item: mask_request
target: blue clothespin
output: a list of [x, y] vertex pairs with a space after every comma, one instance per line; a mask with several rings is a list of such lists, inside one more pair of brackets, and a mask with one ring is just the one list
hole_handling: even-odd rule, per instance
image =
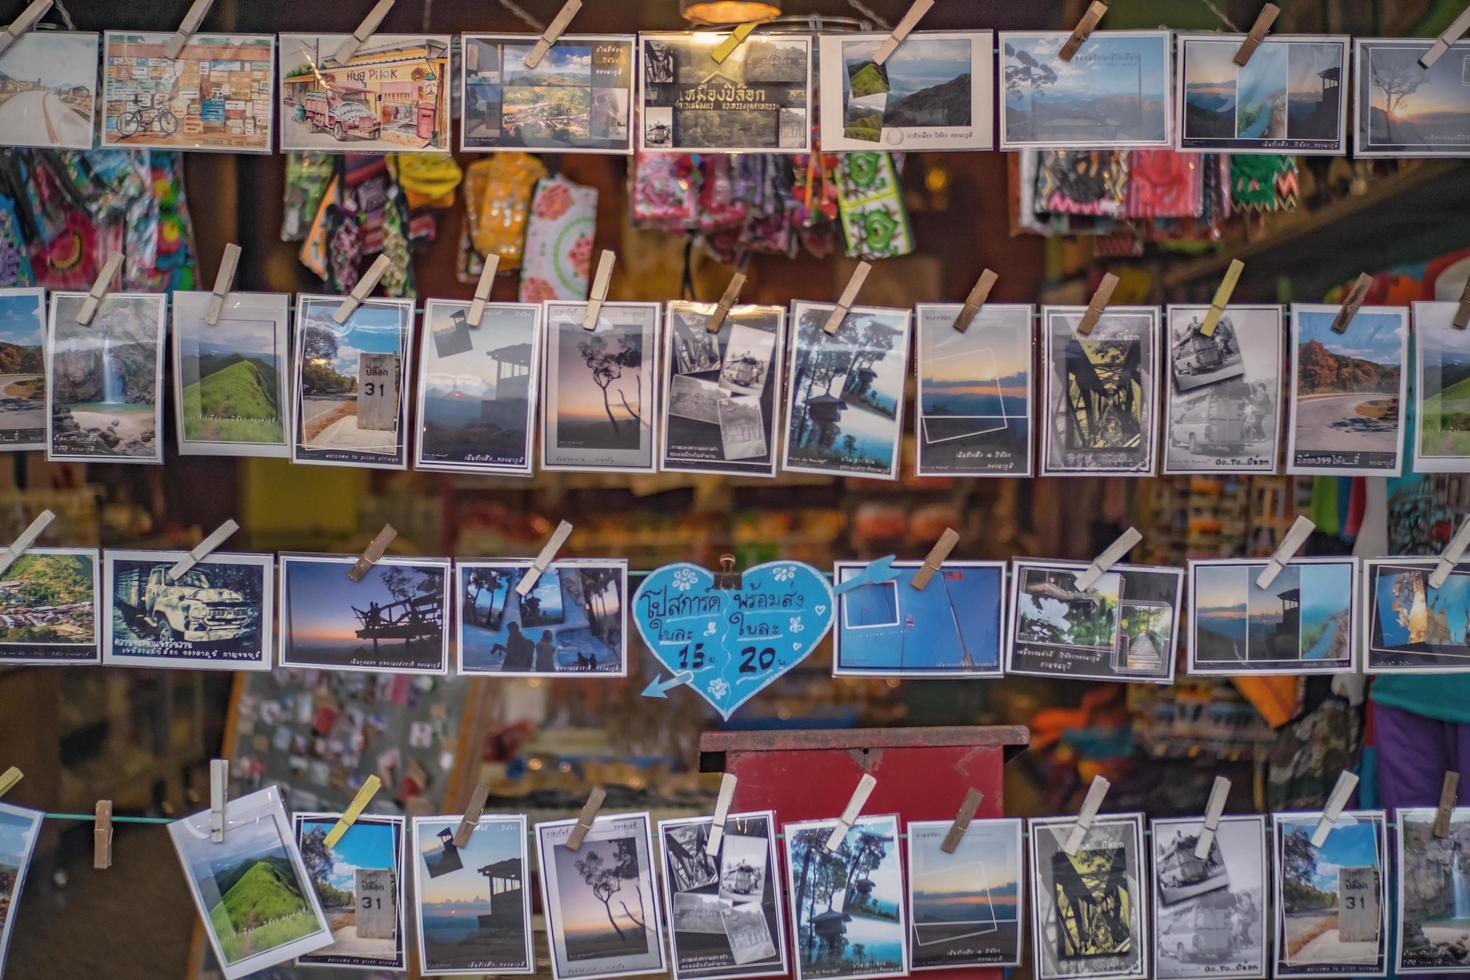
[[842, 595], [862, 585], [877, 584], [892, 581], [898, 577], [898, 573], [891, 567], [896, 559], [896, 555], [887, 555], [871, 562], [856, 575], [848, 580], [835, 584], [834, 594]]

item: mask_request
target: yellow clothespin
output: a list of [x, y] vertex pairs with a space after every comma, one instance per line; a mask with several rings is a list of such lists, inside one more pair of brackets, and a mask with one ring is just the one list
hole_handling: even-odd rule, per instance
[[1359, 781], [1357, 776], [1347, 771], [1343, 771], [1330, 795], [1326, 805], [1310, 839], [1311, 846], [1319, 848], [1323, 845], [1342, 813], [1351, 794]]
[[730, 280], [715, 309], [707, 322], [707, 332], [717, 334], [721, 329], [731, 310], [737, 301], [746, 281], [745, 273], [736, 272]]
[[98, 800], [95, 806], [94, 817], [94, 869], [103, 870], [110, 869], [112, 865], [113, 821], [113, 805], [111, 800]]
[[989, 268], [985, 268], [967, 297], [954, 323], [954, 329], [962, 333], [967, 331], [969, 327], [988, 299], [989, 295], [998, 279], [998, 275]]
[[1452, 814], [1457, 798], [1459, 775], [1457, 771], [1450, 770], [1445, 772], [1443, 779], [1440, 799], [1437, 807], [1433, 829], [1434, 836], [1442, 839], [1448, 837], [1451, 827]]
[[394, 5], [395, 0], [379, 0], [353, 33], [346, 38], [333, 54], [332, 59], [339, 65], [346, 65], [362, 45], [366, 43], [385, 18]]
[[582, 327], [586, 330], [595, 330], [604, 304], [607, 300], [611, 277], [616, 257], [612, 250], [604, 249], [600, 254], [598, 264], [589, 291], [589, 299], [585, 310]]
[[1110, 783], [1105, 777], [1095, 776], [1084, 799], [1076, 821], [1063, 845], [1063, 850], [1068, 857], [1074, 856], [1084, 843], [1110, 788]]
[[0, 773], [0, 799], [23, 778], [23, 773], [18, 767], [10, 766], [2, 773]]
[[1076, 333], [1084, 337], [1089, 336], [1106, 310], [1119, 281], [1118, 277], [1111, 273], [1105, 273], [1102, 278], [1076, 328]]
[[1470, 546], [1470, 517], [1466, 517], [1462, 522], [1440, 556], [1435, 568], [1428, 578], [1428, 586], [1433, 589], [1439, 589], [1443, 586]]
[[825, 849], [830, 853], [835, 853], [860, 815], [865, 804], [876, 786], [877, 779], [869, 773], [864, 772], [841, 816], [837, 820], [834, 828], [825, 843]]
[[573, 530], [573, 525], [563, 519], [533, 561], [532, 566], [523, 574], [516, 587], [517, 594], [523, 597], [529, 595], [541, 575], [552, 562]]
[[227, 825], [226, 812], [228, 793], [229, 764], [227, 759], [213, 759], [210, 763], [210, 806], [211, 810], [210, 827], [210, 838], [213, 843], [223, 843]]
[[880, 46], [873, 59], [874, 63], [881, 67], [934, 4], [934, 0], [915, 0], [889, 35]]
[[1279, 15], [1280, 9], [1276, 4], [1268, 2], [1263, 6], [1247, 36], [1243, 39], [1233, 59], [1236, 65], [1242, 67], [1246, 66]]
[[524, 66], [529, 69], [534, 69], [549, 51], [566, 29], [575, 15], [582, 8], [582, 0], [568, 0], [547, 27], [531, 50], [523, 59]]
[[941, 852], [954, 854], [975, 815], [983, 799], [983, 793], [975, 787], [970, 786], [953, 822], [941, 844]]
[[223, 307], [229, 293], [234, 285], [238, 263], [242, 250], [236, 243], [227, 243], [224, 249], [205, 319], [206, 323], [211, 326], [217, 325], [223, 311]]
[[1216, 776], [1203, 816], [1202, 829], [1199, 835], [1194, 852], [1196, 858], [1203, 861], [1208, 859], [1228, 797], [1231, 784], [1230, 780], [1221, 776]]
[[1212, 335], [1232, 296], [1244, 267], [1243, 262], [1234, 258], [1230, 263], [1224, 276], [1212, 299], [1211, 305], [1200, 328], [1200, 333], [1207, 337]]
[[735, 50], [759, 25], [759, 21], [752, 21], [737, 25], [711, 52], [712, 60], [717, 64], [723, 63]]
[[0, 34], [0, 54], [4, 53], [19, 37], [30, 30], [50, 9], [53, 5], [53, 0], [33, 0], [14, 21], [9, 24]]
[[1100, 0], [1092, 0], [1088, 8], [1059, 52], [1058, 57], [1062, 62], [1069, 62], [1081, 46], [1090, 36], [1108, 10], [1108, 5]]
[[824, 332], [830, 336], [836, 334], [855, 303], [859, 293], [871, 270], [871, 265], [866, 261], [859, 261], [840, 295], [835, 307], [824, 325]]
[[960, 538], [959, 533], [947, 527], [938, 540], [926, 556], [921, 567], [916, 570], [910, 581], [911, 586], [917, 590], [924, 591], [933, 575], [940, 572], [943, 564], [957, 544]]
[[1315, 524], [1303, 515], [1298, 516], [1279, 544], [1256, 579], [1257, 587], [1264, 590], [1268, 588], [1284, 569], [1286, 564], [1291, 561], [1315, 529]]
[[[179, 28], [165, 47], [165, 57], [170, 60], [177, 60], [193, 34], [199, 27], [212, 5], [213, 0], [194, 0]], [[213, 324], [214, 320], [208, 321]]]
[[1467, 278], [1466, 285], [1459, 299], [1457, 311], [1452, 318], [1453, 327], [1463, 330], [1470, 326], [1470, 278]]
[[353, 824], [381, 787], [381, 781], [377, 775], [369, 775], [352, 801], [325, 838], [324, 843], [327, 848], [335, 847], [345, 833]]
[[498, 270], [499, 254], [491, 253], [486, 256], [466, 318], [467, 324], [471, 327], [479, 327], [492, 292], [495, 278]]
[[1142, 540], [1142, 535], [1136, 528], [1131, 526], [1093, 560], [1085, 570], [1077, 575], [1075, 579], [1076, 587], [1082, 591], [1088, 590], [1135, 546]]
[[355, 311], [369, 298], [383, 276], [391, 266], [391, 261], [386, 254], [380, 254], [333, 314], [333, 321], [339, 325], [344, 325]]
[[76, 318], [77, 324], [90, 325], [102, 301], [106, 296], [123, 263], [122, 253], [114, 252], [109, 255], [97, 276]]
[[232, 519], [229, 519], [204, 539], [190, 551], [188, 555], [173, 565], [168, 572], [169, 579], [174, 582], [198, 563], [205, 559], [239, 529], [238, 523]]
[[451, 839], [455, 847], [462, 848], [468, 846], [472, 833], [477, 826], [484, 811], [490, 790], [489, 784], [483, 782], [476, 785], [471, 795], [461, 820]]
[[1420, 66], [1426, 70], [1430, 68], [1462, 37], [1470, 30], [1470, 5], [1464, 10], [1434, 42], [1426, 52], [1419, 60]]
[[721, 784], [713, 814], [711, 826], [705, 845], [706, 855], [713, 857], [719, 853], [738, 778], [732, 773], [727, 772], [722, 775]]
[[1345, 333], [1362, 306], [1368, 290], [1371, 286], [1373, 281], [1370, 275], [1363, 273], [1357, 279], [1345, 297], [1338, 313], [1332, 324], [1332, 330], [1339, 334]]
[[586, 836], [593, 827], [598, 814], [606, 798], [606, 790], [601, 786], [595, 786], [583, 806], [565, 844], [568, 849], [574, 851], [578, 850]]
[[395, 528], [390, 524], [385, 524], [378, 534], [374, 537], [359, 559], [351, 567], [348, 572], [348, 577], [355, 582], [359, 582], [365, 577], [376, 562], [382, 558], [387, 548], [396, 537], [397, 533]]
[[55, 514], [48, 509], [36, 517], [9, 547], [0, 552], [0, 574], [4, 573], [22, 554], [30, 548], [45, 529], [54, 520]]

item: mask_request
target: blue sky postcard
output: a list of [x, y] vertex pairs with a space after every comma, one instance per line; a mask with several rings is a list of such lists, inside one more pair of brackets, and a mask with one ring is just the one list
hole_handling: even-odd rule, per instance
[[1354, 662], [1357, 559], [1347, 558], [1300, 558], [1289, 561], [1265, 589], [1256, 581], [1267, 563], [1263, 560], [1190, 560], [1189, 674], [1321, 674], [1353, 669]]
[[1277, 978], [1359, 978], [1388, 976], [1387, 880], [1389, 871], [1385, 814], [1381, 811], [1345, 811], [1332, 824], [1323, 843], [1317, 847], [1311, 840], [1322, 816], [1319, 812], [1275, 813], [1272, 817], [1275, 861], [1274, 898], [1275, 939], [1273, 976]]
[[284, 457], [290, 456], [287, 440], [290, 319], [290, 298], [288, 294], [228, 293], [217, 322], [210, 326], [206, 319], [212, 293], [200, 291], [172, 293], [172, 345], [179, 454]]
[[404, 850], [404, 819], [398, 816], [360, 815], [332, 847], [325, 842], [342, 814], [338, 813], [297, 813], [292, 816], [297, 842], [309, 878], [332, 930], [332, 944], [298, 958], [298, 965], [341, 966], [385, 970], [403, 970], [406, 964], [403, 858]]
[[1457, 42], [1427, 70], [1418, 63], [1433, 41], [1429, 39], [1385, 39], [1359, 38], [1355, 40], [1356, 118], [1355, 157], [1470, 157], [1470, 39]]
[[0, 351], [4, 351], [5, 371], [0, 376], [0, 450], [43, 450], [46, 446], [45, 348], [46, 318], [45, 290], [40, 288], [0, 288]]
[[1391, 559], [1365, 559], [1362, 567], [1363, 589], [1364, 666], [1367, 673], [1470, 673], [1470, 563], [1462, 562], [1451, 569], [1443, 584], [1436, 587], [1430, 581], [1438, 565], [1438, 558], [1399, 558]]
[[486, 813], [476, 822], [463, 846], [453, 843], [463, 815], [415, 817], [413, 821], [413, 868], [419, 963], [423, 975], [458, 975], [483, 972], [499, 975], [535, 973], [531, 931], [530, 877], [525, 816]]

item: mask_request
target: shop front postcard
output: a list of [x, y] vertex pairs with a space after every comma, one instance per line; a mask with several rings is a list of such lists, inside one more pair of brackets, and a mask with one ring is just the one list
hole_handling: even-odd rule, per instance
[[404, 849], [404, 819], [396, 816], [360, 814], [335, 845], [328, 846], [325, 840], [342, 815], [338, 813], [296, 813], [292, 816], [296, 840], [313, 889], [333, 931], [333, 944], [298, 958], [297, 966], [336, 966], [394, 971], [406, 968], [403, 864]]
[[0, 145], [63, 149], [90, 150], [94, 144], [97, 74], [100, 40], [98, 33], [39, 30], [30, 30], [20, 34], [0, 57], [0, 75], [17, 82], [0, 89]]
[[1451, 809], [1448, 834], [1442, 838], [1435, 833], [1436, 808], [1400, 808], [1396, 810], [1397, 832], [1396, 872], [1397, 876], [1397, 976], [1425, 974], [1437, 975], [1458, 974], [1465, 970], [1467, 921], [1470, 917], [1470, 869], [1465, 850], [1470, 843], [1470, 809], [1459, 807]]
[[41, 812], [0, 803], [0, 971], [3, 971], [16, 917], [14, 913], [21, 899], [23, 887], [40, 833], [43, 816]]
[[959, 967], [1019, 965], [1022, 958], [1023, 831], [1021, 819], [995, 819], [971, 821], [952, 854], [941, 849], [953, 820], [907, 822], [910, 919], [912, 923], [911, 969], [915, 972]]
[[1206, 858], [1195, 856], [1204, 821], [1197, 819], [1152, 820], [1151, 827], [1153, 858], [1154, 967], [1156, 980], [1195, 980], [1218, 977], [1266, 980], [1268, 968], [1266, 827], [1263, 815], [1221, 817]]
[[418, 943], [418, 963], [423, 975], [434, 976], [484, 972], [499, 975], [535, 973], [531, 928], [531, 911], [526, 818], [521, 815], [481, 814], [463, 848], [453, 842], [464, 815], [413, 817], [414, 885]]
[[1439, 588], [1429, 584], [1438, 564], [1438, 558], [1396, 558], [1392, 559], [1364, 559], [1362, 567], [1365, 668], [1367, 673], [1470, 673], [1470, 563], [1457, 563]]
[[627, 673], [624, 641], [627, 635], [627, 561], [615, 559], [569, 559], [552, 562], [538, 578], [530, 593], [522, 597], [516, 587], [532, 564], [529, 560], [457, 561], [458, 673], [467, 675], [624, 677]]
[[1356, 38], [1355, 42], [1356, 132], [1353, 154], [1356, 158], [1470, 157], [1470, 100], [1465, 91], [1470, 82], [1470, 39], [1456, 42], [1427, 70], [1418, 63], [1434, 41], [1430, 39], [1398, 39]]
[[5, 570], [0, 587], [0, 664], [99, 664], [99, 557], [96, 549], [30, 547]]
[[1266, 589], [1256, 583], [1266, 561], [1240, 560], [1190, 560], [1190, 613], [1189, 674], [1334, 674], [1354, 667], [1354, 599], [1357, 583], [1356, 561], [1351, 558], [1298, 558], [1288, 562]]
[[46, 324], [46, 301], [44, 288], [0, 288], [0, 342], [13, 352], [8, 373], [0, 376], [0, 450], [42, 450], [46, 448], [45, 342]]
[[1413, 339], [1417, 376], [1414, 388], [1416, 438], [1413, 446], [1412, 469], [1414, 473], [1470, 472], [1470, 378], [1470, 332], [1455, 328], [1452, 322], [1459, 305], [1453, 302], [1414, 302], [1413, 307]]
[[1382, 811], [1346, 811], [1334, 821], [1321, 847], [1310, 842], [1322, 813], [1275, 813], [1272, 818], [1275, 879], [1273, 888], [1275, 935], [1273, 976], [1278, 978], [1355, 977], [1388, 977], [1386, 817]]

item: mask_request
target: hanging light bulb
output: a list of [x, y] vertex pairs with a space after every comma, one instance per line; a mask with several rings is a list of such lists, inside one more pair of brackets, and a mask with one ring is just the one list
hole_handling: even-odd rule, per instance
[[780, 0], [680, 0], [681, 15], [688, 21], [697, 25], [724, 25], [767, 20], [780, 16], [782, 11]]

